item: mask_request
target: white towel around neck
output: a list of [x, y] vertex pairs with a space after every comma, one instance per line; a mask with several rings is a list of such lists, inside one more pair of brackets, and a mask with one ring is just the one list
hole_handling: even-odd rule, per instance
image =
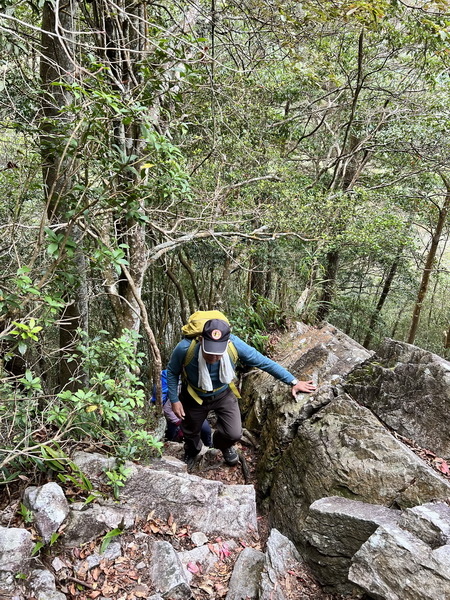
[[[198, 357], [198, 387], [209, 392], [214, 390], [207, 364], [203, 355], [202, 349], [200, 345]], [[235, 375], [234, 369], [227, 350], [222, 356], [220, 360], [219, 379], [223, 384], [229, 384], [234, 379]]]

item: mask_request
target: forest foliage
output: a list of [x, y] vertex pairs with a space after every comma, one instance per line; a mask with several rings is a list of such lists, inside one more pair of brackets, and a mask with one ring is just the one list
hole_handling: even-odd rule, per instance
[[298, 318], [314, 325], [326, 319], [369, 348], [385, 336], [406, 340], [447, 357], [450, 349], [448, 224], [450, 203], [449, 134], [450, 11], [447, 2], [357, 1], [223, 0], [155, 3], [149, 0], [0, 0], [0, 154], [1, 226], [0, 335], [1, 350], [0, 407], [2, 444], [0, 463], [6, 481], [13, 481], [31, 464], [44, 470], [55, 453], [64, 457], [65, 443], [96, 444], [128, 459], [161, 449], [149, 396], [190, 312], [218, 308], [228, 313], [236, 332], [262, 351], [270, 351], [270, 331]]

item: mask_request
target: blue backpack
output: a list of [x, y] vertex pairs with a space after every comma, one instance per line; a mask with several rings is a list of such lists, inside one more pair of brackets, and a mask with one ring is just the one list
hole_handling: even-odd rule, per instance
[[[168, 392], [167, 373], [167, 369], [165, 369], [161, 371], [161, 379], [162, 401], [163, 406], [166, 402], [168, 398]], [[156, 403], [156, 386], [154, 385], [153, 387], [151, 401], [152, 403]]]

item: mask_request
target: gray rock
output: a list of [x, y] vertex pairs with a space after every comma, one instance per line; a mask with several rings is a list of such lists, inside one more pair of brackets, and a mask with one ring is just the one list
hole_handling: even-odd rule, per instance
[[284, 579], [288, 570], [295, 570], [302, 562], [301, 557], [293, 544], [276, 529], [272, 529], [268, 538], [263, 570], [261, 574], [259, 596], [259, 600], [285, 600], [285, 595], [280, 584]]
[[450, 597], [450, 546], [446, 546], [433, 550], [426, 544], [410, 533], [395, 526], [379, 527], [376, 531], [355, 555], [349, 573], [349, 579], [361, 587], [372, 597], [382, 600], [443, 600]]
[[246, 547], [240, 554], [235, 564], [229, 584], [229, 589], [225, 600], [241, 600], [245, 599], [251, 600], [259, 598], [259, 586], [261, 574], [264, 564], [265, 557], [263, 553], [250, 547]]
[[359, 405], [344, 393], [332, 400], [316, 414], [300, 425], [296, 437], [279, 461], [270, 498], [272, 523], [297, 545], [301, 542], [301, 531], [310, 506], [315, 500], [329, 496], [341, 496], [368, 503], [400, 508], [412, 507], [435, 499], [446, 499], [450, 494], [450, 483], [433, 470], [409, 449], [389, 433], [369, 410]]
[[191, 540], [194, 544], [196, 546], [201, 546], [207, 543], [208, 539], [206, 535], [202, 532], [195, 532], [191, 534]]
[[[167, 519], [170, 514], [177, 524], [189, 525], [193, 530], [200, 530], [207, 535], [215, 533], [232, 538], [245, 538], [257, 531], [255, 491], [251, 485], [226, 485], [218, 481], [206, 480], [196, 476], [183, 473], [176, 474], [154, 470], [150, 468], [127, 463], [132, 471], [123, 488], [121, 499], [124, 505], [134, 509], [137, 514], [144, 516], [153, 511], [156, 518]], [[189, 505], [189, 511], [185, 510]]]
[[281, 534], [278, 530], [273, 528], [270, 533], [267, 543], [266, 552], [267, 557], [266, 564], [270, 565], [276, 575], [280, 577], [284, 575], [286, 570], [292, 567], [296, 563], [302, 562], [300, 555], [292, 542], [285, 536]]
[[150, 575], [154, 586], [164, 599], [173, 600], [188, 600], [193, 596], [184, 573], [183, 566], [177, 554], [170, 543], [165, 541], [159, 542], [151, 541], [149, 547], [152, 555], [152, 559], [150, 565]]
[[179, 458], [169, 455], [165, 455], [159, 458], [154, 458], [149, 462], [148, 466], [155, 470], [157, 470], [174, 473], [187, 473], [187, 465]]
[[365, 364], [355, 370], [345, 385], [346, 391], [359, 402], [374, 411], [382, 421], [395, 431], [408, 438], [412, 439], [420, 445], [431, 450], [441, 457], [450, 458], [450, 437], [448, 433], [448, 416], [450, 412], [450, 362], [436, 355], [406, 343], [386, 339], [374, 357]]
[[400, 517], [400, 512], [384, 507], [351, 500], [341, 497], [330, 497], [315, 501], [310, 507], [302, 533], [302, 555], [316, 577], [325, 588], [343, 594], [358, 594], [354, 585], [348, 582], [348, 572], [354, 555], [376, 530], [380, 525], [396, 524]]
[[16, 592], [16, 583], [17, 581], [15, 577], [12, 572], [6, 571], [0, 571], [0, 590], [4, 592], [9, 594], [9, 596]]
[[99, 565], [102, 560], [107, 560], [112, 561], [121, 556], [122, 554], [121, 546], [120, 542], [111, 542], [106, 549], [103, 554], [94, 553], [86, 557], [84, 561], [80, 561], [77, 566], [79, 566], [83, 563], [87, 564], [86, 565], [87, 569], [91, 569]]
[[114, 457], [110, 457], [97, 453], [89, 453], [82, 451], [76, 451], [72, 458], [73, 462], [77, 465], [86, 476], [93, 481], [105, 481], [106, 479], [104, 475], [105, 471], [113, 470], [116, 465], [116, 460]]
[[52, 535], [57, 532], [59, 528], [68, 516], [70, 509], [62, 488], [54, 482], [50, 482], [40, 487], [31, 487], [26, 489], [24, 495], [24, 505], [34, 512], [35, 520], [37, 528], [44, 541], [48, 543], [51, 539]]
[[29, 569], [29, 564], [32, 550], [35, 544], [32, 539], [31, 533], [24, 529], [0, 527], [0, 572], [10, 572], [15, 574], [20, 573], [27, 573]]
[[190, 584], [194, 574], [193, 572], [189, 570], [189, 565], [194, 564], [201, 569], [202, 574], [208, 573], [214, 566], [218, 560], [218, 556], [211, 552], [207, 545], [197, 547], [189, 551], [179, 552], [178, 555], [183, 566], [186, 581]]
[[111, 530], [122, 526], [126, 529], [134, 525], [136, 515], [134, 511], [127, 507], [119, 506], [112, 506], [95, 504], [90, 506], [83, 511], [71, 511], [63, 540], [63, 544], [67, 547], [77, 547], [100, 536]]
[[450, 543], [450, 506], [442, 502], [433, 502], [405, 510], [402, 514], [399, 524], [400, 527], [409, 531], [424, 542], [433, 548], [437, 548]]
[[296, 399], [292, 398], [289, 387], [275, 380], [269, 374], [259, 371], [254, 372], [244, 378], [241, 403], [244, 416], [244, 426], [250, 430], [257, 430], [261, 435], [261, 448], [265, 449], [258, 463], [258, 481], [262, 492], [267, 494], [272, 483], [273, 472], [281, 454], [296, 436], [300, 423], [309, 418], [332, 400], [334, 387], [338, 386], [352, 369], [370, 357], [371, 353], [342, 332], [330, 325], [318, 328], [297, 324], [297, 331], [285, 334], [277, 345], [278, 355], [276, 359], [299, 379], [312, 380], [319, 386], [315, 394], [298, 394]]
[[66, 595], [56, 590], [55, 579], [52, 573], [47, 570], [33, 570], [30, 575], [29, 581], [27, 582], [28, 586], [34, 597], [38, 600], [66, 600]]

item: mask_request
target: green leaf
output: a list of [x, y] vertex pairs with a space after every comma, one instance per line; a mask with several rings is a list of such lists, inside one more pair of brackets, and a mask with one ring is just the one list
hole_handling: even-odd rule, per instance
[[96, 493], [97, 494], [90, 494], [86, 499], [84, 502], [84, 505], [91, 504], [89, 503], [93, 502], [98, 499], [101, 495]]
[[123, 530], [119, 528], [117, 528], [108, 532], [102, 539], [102, 541], [100, 549], [100, 554], [101, 554], [106, 550], [110, 543], [113, 538], [118, 536], [122, 534]]
[[38, 541], [33, 548], [31, 555], [32, 556], [36, 555], [39, 552], [42, 547], [44, 547], [44, 543], [42, 541]]

